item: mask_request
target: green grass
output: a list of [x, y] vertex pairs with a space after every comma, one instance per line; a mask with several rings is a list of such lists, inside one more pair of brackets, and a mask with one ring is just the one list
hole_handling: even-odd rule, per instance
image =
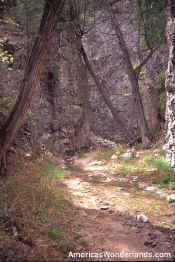
[[83, 152], [79, 152], [78, 154], [78, 158], [84, 158], [85, 157], [85, 153]]
[[48, 235], [59, 235], [60, 234], [60, 230], [58, 228], [51, 226], [50, 226], [48, 230]]
[[82, 225], [80, 224], [76, 224], [78, 225], [74, 225], [76, 226], [74, 227], [76, 231], [81, 231], [82, 227]]
[[175, 190], [175, 182], [170, 182], [169, 187], [171, 190]]
[[115, 162], [111, 164], [113, 168], [117, 169], [118, 172], [123, 176], [124, 176], [130, 173], [133, 174], [137, 174], [144, 171], [144, 167], [143, 167], [139, 165], [138, 166], [138, 161], [135, 159], [122, 159], [118, 162]]
[[[107, 165], [113, 168], [116, 172], [116, 174], [120, 174], [121, 176], [125, 176], [129, 174], [137, 175], [144, 174], [147, 169], [157, 168], [156, 169], [155, 171], [150, 173], [150, 182], [154, 184], [157, 184], [159, 188], [166, 186], [167, 184], [171, 190], [175, 189], [175, 173], [173, 169], [171, 168], [170, 163], [166, 160], [165, 155], [165, 150], [162, 149], [155, 152], [150, 153], [138, 159], [134, 158], [129, 159], [127, 158], [121, 158], [121, 153], [125, 152], [127, 148], [125, 148], [120, 145], [119, 147], [105, 148], [103, 148], [99, 151], [98, 156], [98, 160], [102, 160], [107, 162]], [[115, 161], [110, 161], [113, 154], [119, 153], [120, 151], [120, 155], [119, 158]]]
[[163, 175], [165, 176], [156, 177], [152, 179], [152, 183], [154, 184], [158, 184], [159, 186], [160, 189], [162, 184], [162, 188], [163, 186], [163, 185], [167, 184], [175, 180], [175, 178], [168, 175]]
[[125, 142], [121, 140], [117, 140], [115, 141], [116, 145], [124, 145], [125, 143]]
[[44, 175], [50, 176], [54, 176], [59, 179], [60, 179], [60, 180], [65, 178], [69, 176], [70, 175], [70, 171], [66, 169], [66, 170], [61, 168], [58, 166], [57, 166], [51, 162], [47, 161], [43, 161], [45, 162], [40, 163], [40, 173]]
[[150, 164], [148, 165], [153, 166], [168, 172], [172, 172], [173, 171], [169, 163], [165, 158], [163, 155], [159, 155], [155, 156], [154, 155], [151, 155], [143, 157], [142, 161], [144, 162], [142, 163]]
[[153, 191], [149, 190], [151, 191], [145, 191], [146, 194], [151, 195], [155, 192]]
[[162, 154], [158, 154], [157, 156], [149, 155], [150, 156], [145, 156], [142, 160], [143, 165], [148, 165], [152, 167], [156, 167], [158, 171], [157, 172], [158, 175], [152, 179], [152, 183], [157, 184], [161, 187], [162, 186], [171, 182], [174, 182], [175, 180], [175, 173], [171, 166], [170, 167], [170, 163], [166, 160], [164, 155]]

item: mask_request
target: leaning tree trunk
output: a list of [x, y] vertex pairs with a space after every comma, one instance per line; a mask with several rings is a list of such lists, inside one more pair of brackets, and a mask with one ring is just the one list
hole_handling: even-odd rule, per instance
[[128, 143], [132, 144], [135, 140], [134, 136], [131, 133], [126, 127], [124, 123], [120, 118], [117, 112], [113, 106], [110, 99], [108, 94], [106, 92], [106, 87], [104, 81], [100, 81], [100, 80], [96, 74], [95, 74], [93, 69], [90, 63], [87, 55], [85, 50], [84, 49], [83, 45], [81, 45], [81, 53], [86, 66], [97, 87], [99, 91], [102, 96], [104, 101], [108, 107], [114, 119], [114, 124], [117, 125], [117, 129], [118, 128], [122, 131], [125, 138]]
[[137, 115], [138, 122], [142, 140], [142, 142], [146, 149], [150, 144], [150, 141], [148, 137], [148, 129], [145, 117], [143, 105], [141, 96], [139, 91], [138, 76], [137, 72], [134, 70], [130, 57], [128, 49], [121, 30], [114, 12], [112, 6], [108, 4], [106, 4], [107, 9], [109, 13], [111, 16], [111, 23], [118, 39], [120, 48], [123, 54], [124, 59], [126, 64], [126, 71], [131, 84], [132, 92], [138, 112]]
[[43, 66], [43, 61], [47, 53], [47, 50], [51, 41], [50, 41], [56, 29], [56, 26], [59, 20], [59, 16], [62, 10], [65, 0], [58, 0], [52, 1], [46, 0], [44, 11], [39, 30], [38, 35], [36, 39], [30, 56], [27, 63], [24, 75], [24, 78], [21, 84], [20, 93], [11, 113], [5, 124], [0, 132], [1, 136], [0, 160], [4, 167], [6, 167], [6, 154], [9, 148], [13, 142], [15, 138], [18, 131], [22, 125], [27, 111], [29, 107], [35, 90], [39, 82], [41, 73]]
[[170, 162], [172, 167], [175, 168], [175, 11], [173, 7], [174, 1], [168, 0], [167, 1], [167, 37], [169, 49], [169, 56], [168, 67], [166, 73], [166, 78], [165, 85], [167, 92], [167, 134], [166, 138], [167, 154], [167, 158]]

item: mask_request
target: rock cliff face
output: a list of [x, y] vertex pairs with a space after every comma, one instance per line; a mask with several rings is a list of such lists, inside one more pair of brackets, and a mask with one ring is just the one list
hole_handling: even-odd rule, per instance
[[[77, 50], [81, 43], [74, 39], [71, 28], [59, 34], [63, 28], [59, 27], [56, 35], [53, 39], [53, 44], [45, 64], [45, 70], [32, 103], [30, 112], [28, 114], [27, 119], [17, 139], [22, 139], [24, 148], [35, 148], [39, 147], [43, 144], [51, 150], [62, 151], [71, 151], [73, 148], [78, 149], [83, 145], [87, 145], [87, 136], [89, 128], [88, 123], [89, 120], [91, 130], [98, 135], [114, 140], [124, 140], [124, 136], [116, 126], [110, 111], [105, 104], [94, 83], [89, 74], [87, 79], [87, 72]], [[105, 10], [97, 11], [96, 17], [98, 18], [96, 24], [83, 39], [83, 44], [96, 74], [107, 83], [107, 92], [114, 107], [131, 131], [138, 135], [137, 123], [136, 118], [137, 110], [131, 92], [130, 84], [125, 71], [125, 61], [123, 60], [116, 36], [112, 30], [109, 17]], [[0, 105], [0, 120], [2, 124], [18, 93], [19, 82], [22, 77], [25, 64], [24, 32], [18, 28], [8, 33], [9, 28], [5, 24], [1, 26], [1, 32], [0, 37], [8, 36], [9, 40], [15, 46], [15, 59], [12, 69], [6, 67], [1, 63], [1, 73], [3, 72], [0, 85], [1, 90]], [[154, 71], [157, 65], [157, 74], [166, 67], [166, 61], [159, 59], [159, 64], [157, 60], [159, 53], [157, 52], [152, 58], [143, 70], [144, 79], [141, 82], [141, 91], [147, 120], [150, 128], [154, 128], [158, 123], [158, 108], [154, 105], [159, 102], [159, 98], [155, 94], [154, 86], [155, 74], [151, 75], [152, 67]], [[135, 24], [133, 14], [128, 12], [130, 0], [124, 5], [118, 6], [119, 13], [117, 15], [129, 49], [133, 64], [138, 64], [138, 59], [137, 48], [138, 44], [137, 25]]]
[[48, 59], [45, 61], [46, 67], [41, 80], [41, 85], [37, 92], [37, 94], [34, 98], [32, 105], [33, 116], [31, 120], [33, 123], [33, 132], [35, 135], [34, 144], [36, 140], [41, 144], [45, 144], [48, 147], [62, 153], [63, 155], [70, 154], [82, 148], [87, 146], [88, 139], [89, 127], [87, 116], [88, 112], [88, 87], [87, 72], [80, 55], [79, 50], [81, 43], [81, 39], [76, 38], [71, 23], [62, 23], [62, 29], [58, 28], [56, 36], [53, 39], [52, 47], [49, 51]]
[[[112, 29], [110, 22], [110, 18], [107, 12], [105, 10], [97, 12], [97, 23], [95, 26], [84, 39], [84, 45], [89, 58], [95, 71], [102, 80], [106, 79], [107, 87], [107, 91], [116, 110], [125, 122], [128, 128], [138, 135], [138, 127], [136, 119], [137, 109], [131, 92], [131, 88], [125, 70], [125, 63], [119, 46], [117, 37]], [[149, 129], [155, 129], [159, 123], [159, 96], [154, 86], [156, 78], [161, 71], [166, 69], [167, 59], [164, 58], [165, 50], [161, 50], [164, 54], [160, 60], [159, 52], [156, 52], [143, 69], [141, 73], [142, 79], [138, 82], [140, 83], [142, 99], [144, 107], [145, 115]], [[99, 93], [90, 75], [89, 77], [90, 94], [90, 109], [92, 113], [90, 119], [90, 123], [92, 130], [96, 133], [113, 140], [123, 140], [124, 138], [119, 129], [117, 129], [112, 116]], [[118, 7], [117, 18], [121, 27], [134, 66], [138, 65], [139, 58], [138, 43], [138, 33], [131, 6], [129, 1], [125, 4], [121, 3]]]

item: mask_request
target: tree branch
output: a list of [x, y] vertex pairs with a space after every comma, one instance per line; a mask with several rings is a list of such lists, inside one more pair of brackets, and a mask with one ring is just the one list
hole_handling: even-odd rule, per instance
[[[109, 96], [110, 95], [106, 94], [106, 89], [105, 80], [101, 81], [94, 72], [88, 58], [83, 46], [82, 44], [81, 47], [80, 51], [82, 55], [85, 65], [86, 63], [87, 68], [93, 79], [99, 91], [102, 96], [104, 101], [110, 110], [115, 121], [115, 125], [116, 124], [118, 123], [117, 127], [121, 130], [125, 137], [126, 141], [130, 143], [131, 144], [135, 141], [133, 138], [133, 133], [132, 135], [126, 127], [124, 123], [120, 118], [118, 114], [112, 104], [109, 98]], [[125, 130], [125, 134], [124, 132]]]
[[139, 66], [138, 66], [134, 69], [137, 79], [139, 78], [139, 75], [143, 66], [147, 63], [152, 56], [153, 54], [159, 47], [155, 48], [155, 49], [150, 51], [150, 52], [145, 59], [141, 62]]

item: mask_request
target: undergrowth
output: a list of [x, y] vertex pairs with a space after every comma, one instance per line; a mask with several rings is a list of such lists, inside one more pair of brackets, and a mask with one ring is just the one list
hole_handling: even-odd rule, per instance
[[[66, 255], [69, 250], [80, 250], [84, 248], [81, 242], [83, 238], [81, 234], [80, 226], [81, 222], [77, 211], [70, 200], [65, 187], [61, 181], [69, 176], [71, 171], [62, 169], [57, 162], [53, 162], [46, 159], [39, 163], [34, 163], [19, 156], [15, 159], [19, 162], [16, 164], [15, 169], [10, 170], [5, 182], [1, 185], [0, 200], [0, 250], [8, 254], [10, 239], [13, 238], [11, 230], [4, 222], [3, 218], [4, 214], [4, 195], [7, 194], [8, 198], [8, 212], [15, 222], [21, 234], [23, 234], [25, 238], [31, 238], [36, 248], [28, 248], [24, 255], [21, 246], [22, 259], [35, 260], [55, 259], [60, 260]], [[13, 165], [15, 160], [13, 159]]]
[[161, 154], [156, 154], [158, 155], [150, 155], [146, 156], [142, 159], [142, 163], [148, 165], [152, 167], [156, 167], [157, 169], [157, 176], [152, 179], [152, 182], [155, 184], [162, 185], [166, 184], [171, 183], [170, 187], [173, 188], [172, 183], [175, 182], [175, 173], [170, 164], [165, 158], [165, 156]]
[[[107, 161], [107, 165], [111, 167], [116, 171], [116, 175], [125, 176], [129, 174], [134, 175], [141, 176], [147, 173], [147, 182], [153, 183], [158, 185], [158, 187], [163, 187], [168, 186], [171, 190], [175, 189], [175, 173], [168, 162], [165, 157], [165, 151], [161, 149], [156, 149], [156, 151], [152, 150], [145, 151], [141, 147], [137, 145], [130, 150], [133, 152], [133, 157], [129, 158], [123, 158], [122, 155], [128, 149], [123, 145], [118, 147], [106, 148], [101, 149], [98, 153], [97, 160], [103, 160]], [[140, 158], [136, 158], [136, 151], [142, 151], [142, 152], [139, 157]], [[114, 154], [118, 156], [114, 161], [110, 157]], [[147, 170], [151, 170], [148, 173]]]

